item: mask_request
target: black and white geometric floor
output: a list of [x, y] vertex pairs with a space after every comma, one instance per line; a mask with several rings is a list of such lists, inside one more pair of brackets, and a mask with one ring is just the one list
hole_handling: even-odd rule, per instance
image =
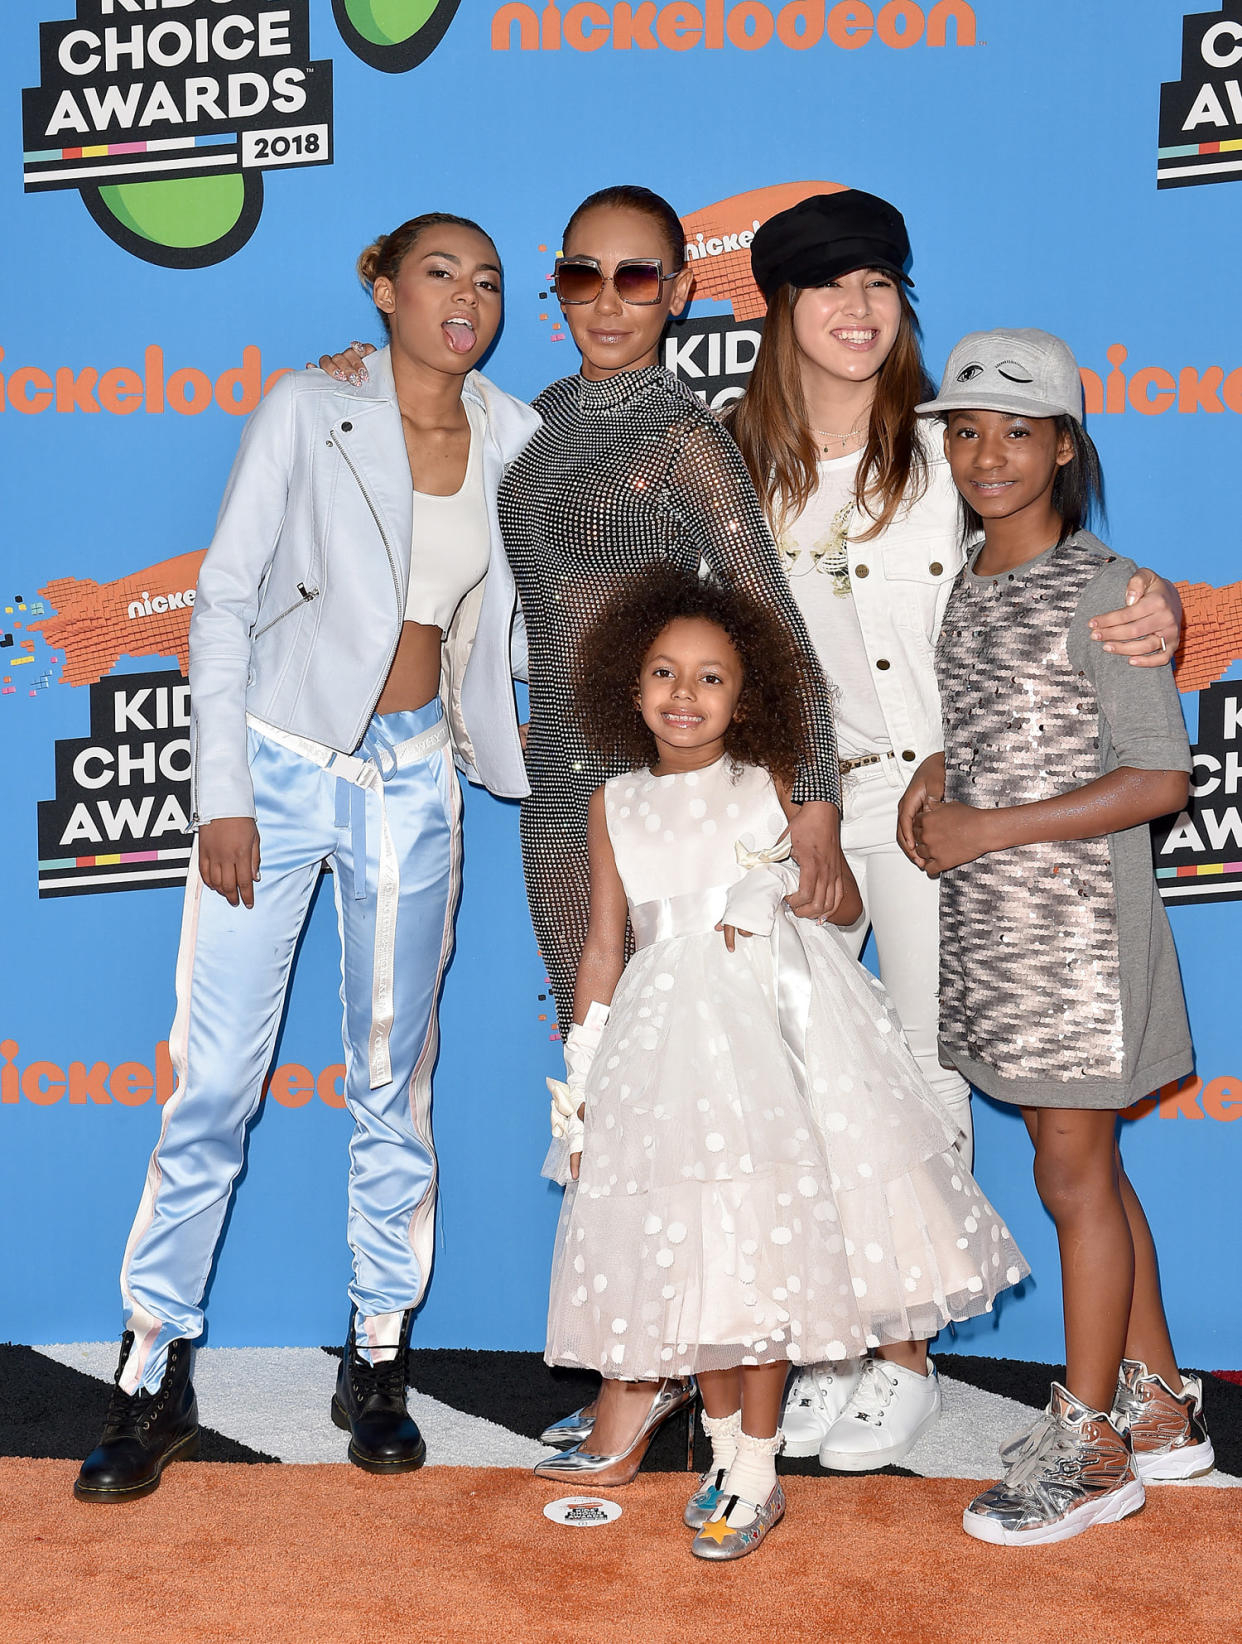
[[[529, 1467], [547, 1453], [536, 1438], [545, 1425], [591, 1397], [594, 1378], [568, 1371], [550, 1371], [536, 1353], [423, 1349], [412, 1352], [410, 1408], [426, 1439], [429, 1465]], [[202, 1460], [308, 1464], [345, 1461], [345, 1438], [328, 1416], [339, 1351], [317, 1348], [204, 1348], [195, 1357], [194, 1380], [203, 1428]], [[40, 1346], [0, 1346], [0, 1455], [73, 1459], [83, 1457], [96, 1441], [117, 1357], [115, 1341]], [[915, 1476], [990, 1479], [997, 1477], [997, 1446], [1025, 1428], [1047, 1399], [1049, 1381], [1063, 1372], [1060, 1366], [946, 1354], [937, 1358], [943, 1397], [943, 1417], [892, 1473]], [[1232, 1377], [1205, 1376], [1205, 1405], [1218, 1463], [1217, 1470], [1193, 1485], [1242, 1487], [1242, 1384]], [[681, 1470], [686, 1462], [686, 1424], [678, 1417], [660, 1433], [644, 1465], [657, 1470]], [[781, 1459], [781, 1471], [819, 1473], [819, 1462]], [[697, 1467], [708, 1463], [704, 1440], [696, 1434]]]

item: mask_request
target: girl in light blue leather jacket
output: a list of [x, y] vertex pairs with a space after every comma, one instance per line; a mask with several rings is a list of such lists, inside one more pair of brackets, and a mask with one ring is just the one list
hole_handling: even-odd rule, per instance
[[436, 1168], [429, 1121], [440, 981], [451, 950], [460, 879], [460, 793], [453, 760], [497, 793], [518, 798], [527, 792], [510, 671], [515, 592], [496, 521], [496, 492], [504, 470], [539, 426], [539, 417], [473, 369], [494, 340], [502, 314], [500, 259], [488, 235], [466, 219], [436, 213], [409, 221], [365, 251], [358, 265], [390, 336], [362, 385], [311, 372], [283, 375], [248, 422], [198, 584], [190, 638], [195, 844], [187, 885], [170, 1050], [178, 1074], [122, 1265], [125, 1329], [116, 1391], [101, 1442], [84, 1463], [74, 1493], [89, 1501], [128, 1500], [157, 1488], [162, 1467], [198, 1445], [189, 1345], [203, 1330], [202, 1294], [277, 1034], [294, 952], [322, 863], [331, 863], [343, 952], [345, 1101], [356, 1125], [350, 1147], [348, 1235], [353, 1255], [350, 1326], [331, 1412], [358, 1467], [384, 1474], [417, 1468], [426, 1447], [405, 1406], [405, 1357], [411, 1318], [424, 1293], [432, 1257]]

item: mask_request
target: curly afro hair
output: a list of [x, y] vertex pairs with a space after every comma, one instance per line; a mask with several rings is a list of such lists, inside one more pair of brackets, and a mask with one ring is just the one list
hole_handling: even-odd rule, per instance
[[703, 619], [721, 628], [736, 651], [743, 667], [743, 685], [735, 715], [725, 736], [725, 753], [736, 762], [764, 767], [781, 783], [791, 784], [809, 752], [810, 733], [807, 705], [813, 686], [808, 663], [779, 617], [742, 594], [667, 567], [626, 582], [582, 636], [577, 655], [575, 687], [578, 715], [590, 746], [607, 759], [635, 769], [652, 762], [657, 746], [634, 702], [641, 666], [659, 635], [677, 619]]

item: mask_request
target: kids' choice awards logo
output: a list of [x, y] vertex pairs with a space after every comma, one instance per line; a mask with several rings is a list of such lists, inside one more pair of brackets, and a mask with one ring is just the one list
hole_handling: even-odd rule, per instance
[[[184, 883], [189, 859], [190, 699], [184, 675], [188, 667], [189, 627], [203, 551], [175, 556], [109, 583], [69, 577], [52, 580], [39, 594], [57, 613], [35, 624], [47, 645], [63, 653], [62, 681], [90, 690], [89, 732], [84, 738], [60, 739], [55, 744], [55, 798], [38, 802], [38, 888], [41, 899]], [[176, 658], [180, 669], [108, 676], [124, 658]]]
[[[1186, 809], [1176, 818], [1152, 831], [1156, 878], [1166, 905], [1242, 900], [1242, 681], [1219, 682], [1199, 693], [1199, 728], [1192, 754], [1191, 790]], [[1242, 585], [1234, 585], [1235, 596], [1242, 593]]]
[[55, 749], [56, 797], [38, 804], [39, 896], [44, 898], [185, 882], [191, 847], [188, 811], [190, 764], [189, 685], [174, 671], [119, 676], [90, 686], [90, 730], [86, 738], [58, 740]]
[[1242, 179], [1242, 0], [1232, 0], [1213, 11], [1190, 14], [1183, 19], [1181, 79], [1161, 85], [1157, 187], [1169, 188]]
[[40, 25], [40, 84], [23, 92], [24, 174], [26, 192], [77, 188], [96, 223], [124, 249], [147, 261], [171, 267], [206, 267], [230, 256], [246, 243], [257, 225], [263, 202], [263, 174], [270, 170], [329, 164], [332, 158], [332, 63], [310, 59], [308, 0], [78, 0], [75, 18]]
[[[23, 167], [26, 192], [77, 189], [97, 225], [122, 248], [145, 261], [172, 268], [200, 268], [224, 261], [245, 245], [258, 224], [264, 199], [264, 173], [333, 163], [332, 62], [310, 57], [309, 0], [77, 0], [75, 17], [39, 25], [39, 84], [23, 91]], [[345, 44], [371, 68], [399, 74], [419, 65], [438, 45], [458, 9], [459, 0], [333, 0], [332, 14]]]

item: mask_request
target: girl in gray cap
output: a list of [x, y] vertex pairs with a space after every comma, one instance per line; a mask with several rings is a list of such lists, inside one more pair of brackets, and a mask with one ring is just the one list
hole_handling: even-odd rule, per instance
[[[881, 976], [924, 1074], [959, 1130], [967, 1163], [971, 1155], [970, 1089], [959, 1070], [941, 1067], [937, 1047], [937, 890], [904, 857], [896, 842], [897, 803], [921, 761], [941, 746], [940, 704], [932, 653], [951, 588], [964, 560], [957, 529], [957, 496], [937, 440], [920, 423], [914, 407], [931, 393], [907, 288], [910, 247], [903, 217], [891, 204], [859, 189], [810, 197], [764, 222], [752, 241], [752, 272], [767, 302], [765, 329], [748, 390], [729, 422], [774, 527], [794, 596], [827, 673], [837, 686], [837, 729], [843, 779], [842, 847], [861, 891], [865, 913], [846, 935], [857, 954], [873, 928]], [[867, 1471], [900, 1461], [939, 1414], [940, 1390], [923, 1342], [885, 1345], [872, 1360], [811, 1367], [792, 1381], [784, 1416], [787, 1454], [814, 1455], [833, 1469]], [[1173, 588], [1146, 570], [1117, 592], [1130, 606], [1100, 617], [1097, 637], [1140, 668], [1169, 661], [1179, 635], [1180, 604]]]
[[1139, 1510], [1147, 1483], [1193, 1477], [1213, 1467], [1198, 1377], [1179, 1373], [1164, 1314], [1151, 1232], [1118, 1154], [1116, 1112], [1193, 1068], [1193, 1056], [1174, 945], [1154, 879], [1147, 823], [1184, 805], [1191, 762], [1176, 686], [1168, 671], [1132, 672], [1122, 657], [1090, 642], [1090, 622], [1117, 604], [1136, 569], [1082, 527], [1100, 496], [1098, 457], [1082, 425], [1082, 390], [1075, 360], [1064, 343], [1042, 331], [973, 333], [950, 355], [940, 395], [917, 409], [946, 419], [944, 443], [971, 548], [944, 615], [936, 653], [945, 748], [927, 758], [901, 805], [898, 835], [913, 864], [941, 883], [940, 1054], [987, 1094], [1020, 1107], [1035, 1148], [1035, 1181], [1059, 1235], [1068, 1370], [1033, 1429], [1001, 1450], [1006, 1478], [976, 1498], [963, 1517], [969, 1535], [1005, 1546], [1060, 1541]]

